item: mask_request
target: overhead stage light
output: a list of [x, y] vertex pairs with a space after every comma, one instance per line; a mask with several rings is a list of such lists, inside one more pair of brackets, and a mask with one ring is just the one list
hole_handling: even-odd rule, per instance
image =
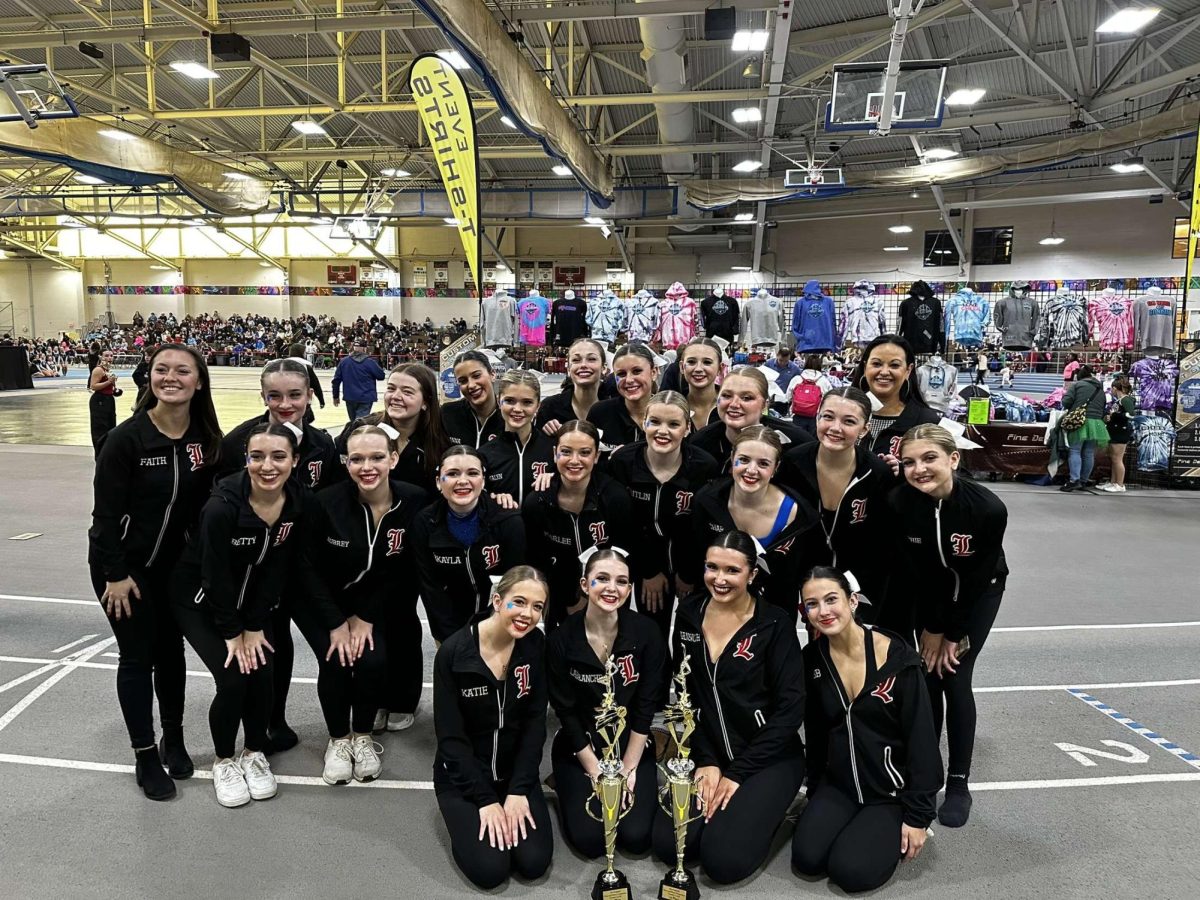
[[731, 46], [732, 52], [761, 52], [765, 50], [770, 36], [767, 30], [739, 30], [733, 35]]
[[882, 248], [886, 252], [898, 252], [907, 251], [910, 249], [906, 246], [901, 246], [895, 245], [893, 246], [889, 246]]
[[912, 227], [905, 224], [898, 224], [900, 225], [889, 226], [888, 230], [894, 234], [907, 234], [913, 231]]
[[739, 162], [731, 167], [733, 171], [747, 173], [756, 171], [762, 167], [762, 162], [758, 160], [747, 159]]
[[925, 150], [921, 154], [923, 159], [931, 161], [938, 161], [948, 159], [959, 155], [957, 151], [947, 147], [933, 147]]
[[1120, 10], [1102, 23], [1096, 29], [1096, 33], [1131, 33], [1139, 30], [1159, 15], [1161, 9], [1157, 7], [1128, 7]]
[[735, 123], [748, 123], [761, 121], [762, 117], [761, 111], [758, 106], [738, 108], [732, 111], [732, 117]]

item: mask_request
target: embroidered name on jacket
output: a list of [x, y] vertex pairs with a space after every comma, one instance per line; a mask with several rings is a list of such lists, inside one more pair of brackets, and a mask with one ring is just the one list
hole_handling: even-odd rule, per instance
[[140, 459], [140, 465], [144, 467], [164, 466], [168, 464], [168, 456], [156, 456], [154, 457], [144, 457]]
[[240, 537], [238, 538], [233, 538], [230, 542], [231, 546], [239, 547], [246, 546], [254, 546], [257, 541], [257, 537]]
[[586, 674], [581, 672], [576, 669], [572, 668], [569, 673], [573, 679], [581, 683], [601, 683], [605, 681], [606, 676], [604, 673], [592, 674]]
[[327, 544], [341, 548], [347, 548], [351, 545], [349, 540], [339, 540], [331, 537], [327, 537]]
[[490, 689], [486, 686], [481, 686], [479, 687], [465, 688], [461, 690], [461, 696], [465, 698], [476, 698], [487, 697]]
[[457, 555], [444, 555], [432, 554], [435, 562], [444, 565], [457, 565], [461, 563], [461, 557]]
[[680, 640], [690, 642], [699, 642], [701, 639], [701, 635], [697, 633], [694, 633], [679, 631]]

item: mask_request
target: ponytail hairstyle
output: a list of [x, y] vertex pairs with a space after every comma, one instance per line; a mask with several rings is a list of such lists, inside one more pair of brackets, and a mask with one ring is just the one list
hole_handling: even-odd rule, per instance
[[[754, 383], [757, 390], [764, 401], [768, 403], [770, 395], [768, 382], [765, 376], [758, 368], [748, 365], [744, 365], [733, 368], [726, 377], [727, 379], [734, 376], [746, 378]], [[764, 408], [764, 416], [766, 411]]]
[[459, 354], [454, 360], [453, 367], [465, 362], [476, 362], [482, 365], [489, 374], [495, 374], [489, 357], [484, 353], [478, 350], [468, 350]]
[[623, 564], [628, 572], [629, 568], [628, 560], [625, 555], [612, 548], [604, 548], [592, 553], [585, 564], [583, 572], [583, 579], [587, 579], [595, 565], [603, 561], [615, 560]]
[[[191, 423], [198, 426], [201, 436], [201, 450], [205, 466], [211, 466], [219, 461], [223, 435], [212, 398], [209, 370], [205, 357], [195, 347], [184, 344], [160, 344], [148, 355], [147, 364], [151, 373], [156, 359], [160, 353], [169, 351], [187, 353], [198, 375], [197, 388], [189, 404], [189, 415]], [[137, 405], [135, 412], [147, 412], [158, 404], [158, 400], [152, 389], [147, 389]], [[89, 365], [89, 376], [94, 367]]]
[[497, 383], [497, 398], [502, 398], [508, 388], [516, 386], [524, 387], [533, 391], [536, 400], [541, 403], [541, 383], [537, 376], [531, 371], [522, 369], [512, 369], [504, 372]]
[[758, 596], [758, 589], [754, 582], [754, 574], [759, 571], [758, 544], [748, 533], [738, 529], [732, 529], [714, 537], [709, 543], [707, 549], [719, 548], [733, 550], [745, 558], [751, 579], [748, 585], [748, 590], [754, 598]]
[[716, 353], [718, 369], [724, 361], [724, 354], [719, 345], [712, 338], [701, 336], [695, 336], [677, 349], [676, 361], [682, 363], [682, 360], [688, 348], [694, 345], [701, 345], [711, 349]]
[[259, 422], [250, 429], [246, 439], [247, 454], [250, 442], [255, 436], [264, 435], [275, 437], [282, 437], [287, 441], [293, 457], [299, 457], [299, 446], [298, 439], [294, 431], [286, 425], [268, 422]]
[[828, 566], [815, 566], [808, 571], [801, 580], [801, 587], [813, 580], [830, 580], [836, 582], [841, 590], [845, 593], [848, 598], [855, 593], [844, 573], [836, 568]]
[[782, 442], [777, 432], [768, 426], [760, 425], [752, 425], [742, 429], [734, 438], [732, 442], [731, 456], [735, 454], [740, 445], [747, 442], [761, 442], [771, 447], [776, 452], [776, 464], [778, 465], [781, 460], [783, 452]]
[[863, 414], [864, 426], [872, 416], [872, 409], [868, 395], [858, 388], [850, 386], [834, 388], [826, 392], [821, 401], [818, 411], [822, 410], [830, 398], [841, 398], [853, 402], [861, 408]]
[[263, 367], [260, 372], [260, 386], [265, 392], [267, 378], [273, 375], [280, 374], [296, 375], [303, 378], [307, 389], [311, 388], [307, 365], [289, 357], [270, 360]]
[[383, 438], [388, 449], [388, 452], [392, 454], [398, 454], [399, 452], [395, 442], [382, 428], [376, 425], [368, 425], [364, 424], [353, 429], [347, 437], [347, 454], [349, 442], [354, 438], [361, 436], [376, 435]]
[[[643, 342], [629, 342], [618, 349], [612, 358], [612, 368], [615, 372], [618, 359], [629, 356], [636, 356], [647, 363], [652, 373], [656, 373], [658, 368], [654, 353]], [[658, 381], [652, 377], [651, 382], [651, 394], [658, 390]]]

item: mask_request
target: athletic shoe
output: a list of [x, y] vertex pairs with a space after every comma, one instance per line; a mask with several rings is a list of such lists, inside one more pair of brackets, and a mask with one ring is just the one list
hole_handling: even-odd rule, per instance
[[387, 719], [386, 730], [390, 732], [396, 732], [405, 730], [409, 728], [414, 724], [415, 718], [415, 713], [389, 713]]
[[961, 827], [967, 823], [972, 803], [972, 797], [967, 787], [952, 787], [947, 789], [944, 800], [938, 812], [938, 819], [941, 824], [947, 827]]
[[1081, 489], [1082, 485], [1076, 481], [1068, 481], [1059, 488], [1060, 492], [1073, 492]]
[[174, 779], [188, 779], [194, 774], [194, 765], [185, 747], [181, 729], [165, 730], [159, 744], [159, 753], [163, 764], [166, 768], [169, 775]]
[[227, 808], [235, 808], [250, 803], [251, 795], [243, 772], [238, 762], [229, 758], [216, 761], [213, 766], [212, 773], [215, 792], [218, 803]]
[[375, 780], [381, 772], [381, 762], [378, 754], [382, 751], [383, 747], [375, 743], [370, 735], [363, 734], [354, 736], [351, 741], [351, 748], [353, 756], [353, 778], [360, 782], [367, 782]]
[[378, 709], [374, 721], [372, 730], [374, 734], [378, 735], [387, 730], [388, 718], [388, 711], [385, 709]]
[[1127, 488], [1123, 485], [1117, 485], [1109, 482], [1103, 489], [1111, 493], [1125, 493]]
[[265, 755], [271, 755], [294, 748], [299, 743], [299, 739], [295, 732], [285, 722], [268, 730], [266, 745], [264, 749]]
[[144, 794], [148, 799], [159, 801], [171, 799], [176, 793], [175, 784], [164, 769], [156, 748], [152, 746], [136, 752], [135, 776], [137, 785], [142, 788]]
[[278, 785], [263, 752], [244, 750], [238, 761], [251, 797], [255, 800], [266, 800], [276, 796], [278, 789]]
[[324, 756], [324, 766], [322, 778], [329, 785], [347, 784], [354, 774], [354, 764], [352, 755], [351, 744], [349, 738], [329, 739]]

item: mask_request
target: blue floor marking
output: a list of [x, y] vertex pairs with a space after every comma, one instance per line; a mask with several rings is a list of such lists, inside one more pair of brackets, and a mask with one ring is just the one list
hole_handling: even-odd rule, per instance
[[1195, 768], [1200, 769], [1200, 757], [1164, 738], [1160, 735], [1079, 689], [1068, 689], [1068, 693], [1096, 709], [1115, 721]]

